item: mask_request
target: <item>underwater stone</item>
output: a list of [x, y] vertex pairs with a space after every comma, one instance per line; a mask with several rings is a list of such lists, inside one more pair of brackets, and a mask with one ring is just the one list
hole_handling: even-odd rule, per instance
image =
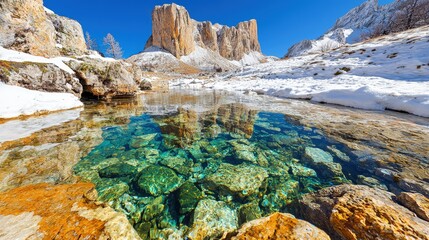
[[135, 173], [136, 168], [128, 164], [122, 163], [118, 163], [102, 169], [99, 172], [100, 177], [107, 178], [113, 178], [124, 177], [132, 175]]
[[236, 212], [228, 207], [224, 202], [220, 202], [213, 200], [206, 199], [200, 201], [197, 206], [194, 213], [193, 220], [192, 228], [188, 234], [188, 238], [192, 240], [215, 239], [220, 237], [225, 232], [229, 232], [237, 229], [238, 225], [238, 221], [237, 217]]
[[315, 163], [319, 163], [324, 162], [324, 163], [329, 162], [333, 162], [333, 158], [332, 155], [327, 152], [323, 150], [318, 148], [306, 147], [305, 150], [305, 156], [310, 160]]
[[168, 168], [159, 166], [149, 166], [142, 171], [137, 183], [140, 189], [145, 192], [151, 195], [156, 196], [168, 194], [174, 191], [181, 186], [183, 180], [176, 175], [174, 171]]
[[142, 218], [143, 221], [149, 221], [160, 215], [163, 211], [165, 207], [163, 204], [151, 204], [153, 205], [148, 205], [145, 209]]
[[292, 172], [294, 176], [307, 177], [316, 177], [317, 175], [317, 174], [313, 169], [305, 167], [301, 165], [292, 165], [291, 168]]
[[80, 180], [84, 182], [90, 182], [96, 184], [100, 181], [101, 181], [101, 179], [97, 171], [95, 170], [90, 170], [86, 171], [82, 171], [77, 173], [77, 175], [81, 178]]
[[117, 158], [109, 158], [107, 159], [101, 159], [99, 163], [91, 167], [91, 169], [98, 170], [102, 169], [115, 164], [119, 163], [121, 161]]
[[359, 175], [357, 181], [358, 184], [360, 184], [372, 187], [378, 188], [384, 190], [388, 190], [388, 189], [384, 184], [380, 183], [380, 181], [374, 178], [368, 177], [361, 175]]
[[229, 164], [223, 163], [216, 172], [206, 177], [206, 181], [207, 185], [210, 190], [214, 190], [218, 189], [222, 191], [226, 194], [230, 193], [237, 195], [242, 198], [258, 193], [259, 189], [262, 185], [268, 176], [268, 174], [266, 170], [260, 167], [251, 165], [242, 164], [237, 166]]
[[327, 148], [332, 152], [341, 160], [345, 162], [349, 162], [351, 161], [350, 157], [346, 155], [346, 154], [341, 151], [335, 148], [337, 147], [333, 146], [328, 146]]
[[180, 187], [179, 192], [179, 196], [180, 212], [181, 214], [185, 214], [190, 212], [195, 209], [199, 201], [203, 198], [203, 194], [194, 184], [190, 182], [186, 182]]
[[125, 183], [121, 181], [114, 179], [103, 179], [103, 181], [98, 185], [97, 186], [97, 190], [99, 194], [98, 199], [99, 200], [104, 202], [108, 202], [110, 201], [119, 199], [121, 196], [129, 190], [129, 186]]
[[179, 157], [172, 157], [168, 156], [170, 157], [166, 157], [161, 160], [160, 163], [161, 164], [170, 168], [174, 170], [178, 173], [182, 175], [187, 175], [191, 173], [193, 163], [191, 160]]
[[240, 160], [249, 162], [254, 164], [258, 164], [258, 161], [254, 154], [255, 150], [253, 146], [251, 146], [249, 141], [242, 139], [238, 139], [240, 140], [232, 140], [228, 142], [233, 146], [235, 159], [236, 158]]
[[136, 149], [141, 148], [143, 148], [149, 145], [151, 141], [152, 141], [156, 138], [158, 134], [156, 133], [152, 133], [154, 134], [148, 134], [140, 136], [133, 138], [130, 142], [130, 146]]
[[304, 160], [308, 160], [307, 161], [322, 177], [331, 178], [339, 177], [345, 179], [344, 175], [342, 171], [342, 167], [339, 163], [335, 163], [334, 164], [332, 155], [327, 152], [323, 150], [318, 148], [306, 147], [305, 150]]
[[239, 225], [243, 224], [250, 221], [257, 219], [262, 217], [262, 213], [260, 208], [259, 207], [257, 202], [252, 202], [240, 206], [238, 210], [238, 215]]
[[279, 211], [286, 207], [287, 205], [292, 203], [297, 197], [299, 188], [299, 182], [294, 180], [289, 180], [285, 182], [283, 182], [275, 186], [275, 190], [267, 195], [265, 195], [262, 202], [262, 206], [266, 208], [271, 212], [274, 212]]

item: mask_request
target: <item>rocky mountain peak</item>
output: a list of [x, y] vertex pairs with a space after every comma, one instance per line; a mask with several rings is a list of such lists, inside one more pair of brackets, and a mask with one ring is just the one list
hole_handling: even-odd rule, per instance
[[224, 26], [219, 24], [213, 24], [209, 21], [199, 22], [191, 19], [187, 10], [183, 7], [173, 3], [155, 7], [153, 11], [152, 18], [153, 27], [152, 34], [146, 45], [146, 48], [153, 47], [158, 47], [166, 50], [178, 58], [189, 55], [198, 47], [200, 47], [217, 53], [221, 56], [230, 60], [241, 60], [245, 54], [253, 52], [261, 52], [258, 36], [257, 22], [253, 19], [249, 21], [239, 23], [237, 26], [233, 27]]

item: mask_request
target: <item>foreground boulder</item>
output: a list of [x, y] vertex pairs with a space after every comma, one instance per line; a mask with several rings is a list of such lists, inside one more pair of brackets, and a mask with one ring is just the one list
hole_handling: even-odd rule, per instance
[[138, 92], [140, 83], [142, 79], [142, 73], [140, 69], [134, 65], [120, 61], [109, 59], [104, 59], [100, 57], [81, 57], [76, 61], [72, 60], [67, 63], [76, 73], [83, 87], [84, 92], [89, 96], [97, 98], [109, 98], [121, 96], [133, 96]]
[[18, 86], [33, 90], [52, 92], [62, 92], [71, 93], [79, 97], [81, 96], [83, 90], [81, 85], [74, 75], [63, 70], [54, 64], [46, 63], [22, 62], [0, 61], [0, 80], [6, 84]]
[[235, 233], [225, 234], [222, 239], [227, 240], [241, 240], [256, 239], [265, 240], [272, 239], [295, 240], [299, 240], [303, 239], [310, 240], [329, 240], [330, 238], [325, 232], [305, 221], [297, 219], [292, 214], [275, 213], [267, 217], [251, 221], [245, 224]]
[[429, 223], [419, 218], [412, 212], [394, 201], [394, 195], [389, 192], [364, 186], [356, 185], [342, 185], [323, 189], [315, 193], [304, 195], [302, 200], [299, 203], [299, 213], [302, 218], [314, 224], [324, 230], [335, 239], [429, 239]]
[[224, 202], [217, 201], [213, 200], [206, 199], [200, 201], [197, 206], [194, 213], [193, 220], [193, 224], [188, 236], [188, 238], [192, 240], [215, 239], [221, 237], [223, 233], [228, 232], [234, 231], [238, 226], [238, 220], [236, 212], [228, 207]]
[[87, 183], [77, 183], [79, 184], [61, 185], [57, 186], [46, 184], [31, 185], [14, 189], [0, 194], [0, 221], [3, 225], [0, 229], [0, 236], [4, 239], [118, 239], [141, 239], [129, 223], [125, 215], [116, 212], [108, 206], [102, 205], [97, 205], [94, 201], [97, 197], [94, 185]]

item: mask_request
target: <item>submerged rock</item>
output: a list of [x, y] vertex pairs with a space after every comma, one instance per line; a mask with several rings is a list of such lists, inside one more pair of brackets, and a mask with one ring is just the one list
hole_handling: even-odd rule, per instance
[[243, 198], [249, 196], [253, 195], [259, 192], [259, 189], [263, 184], [268, 175], [267, 171], [263, 168], [251, 165], [242, 164], [237, 166], [229, 164], [223, 163], [215, 173], [208, 176], [205, 181], [208, 187], [213, 190], [217, 189], [226, 194], [233, 194]]
[[252, 202], [240, 206], [238, 210], [238, 217], [239, 223], [240, 225], [248, 222], [262, 217], [262, 212], [260, 208], [259, 207], [258, 202]]
[[166, 157], [161, 160], [160, 163], [161, 164], [170, 168], [174, 170], [178, 173], [182, 175], [187, 175], [191, 173], [193, 162], [192, 160], [179, 157], [172, 157], [168, 156], [170, 157]]
[[343, 177], [344, 179], [344, 175], [342, 171], [342, 167], [340, 164], [333, 162], [333, 158], [332, 155], [318, 148], [306, 147], [305, 149], [305, 153], [304, 157], [307, 162], [312, 166], [315, 168], [319, 175], [323, 177], [331, 178], [338, 177]]
[[125, 163], [118, 163], [102, 169], [99, 172], [100, 177], [107, 178], [114, 178], [130, 176], [135, 174], [136, 169], [135, 167]]
[[251, 221], [245, 224], [239, 229], [237, 233], [225, 234], [222, 240], [242, 240], [257, 239], [266, 240], [273, 239], [296, 240], [330, 240], [330, 238], [324, 231], [305, 221], [297, 219], [291, 214], [275, 213], [267, 217]]
[[140, 176], [137, 182], [138, 187], [143, 191], [149, 194], [154, 196], [158, 196], [168, 194], [174, 191], [182, 185], [183, 180], [176, 175], [174, 171], [168, 168], [159, 166], [149, 166], [142, 171]]
[[429, 223], [415, 216], [414, 213], [393, 201], [394, 195], [390, 192], [359, 185], [342, 185], [323, 189], [315, 193], [304, 195], [302, 200], [299, 201], [299, 213], [302, 218], [314, 224], [329, 233], [332, 238], [340, 239], [429, 239]]
[[193, 223], [189, 233], [188, 234], [188, 238], [192, 240], [196, 240], [211, 239], [219, 238], [225, 232], [230, 232], [235, 230], [238, 226], [238, 221], [237, 217], [236, 212], [228, 207], [224, 202], [220, 202], [213, 200], [206, 199], [199, 202], [193, 216]]
[[202, 191], [197, 188], [194, 184], [190, 182], [186, 182], [180, 187], [179, 192], [179, 196], [180, 212], [181, 214], [185, 214], [190, 212], [194, 210], [198, 203], [203, 197], [203, 195]]
[[118, 199], [129, 190], [129, 188], [128, 184], [116, 179], [102, 179], [104, 180], [98, 182], [97, 189], [99, 193], [99, 200], [105, 202], [107, 202]]

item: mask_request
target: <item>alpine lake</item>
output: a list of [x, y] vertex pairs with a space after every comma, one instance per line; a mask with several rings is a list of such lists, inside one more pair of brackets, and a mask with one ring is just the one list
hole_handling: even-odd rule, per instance
[[[59, 123], [38, 129], [3, 142], [0, 169], [6, 167], [16, 174], [8, 178], [0, 171], [4, 189], [35, 182], [67, 183], [81, 181], [94, 183], [98, 192], [98, 200], [108, 204], [117, 211], [124, 213], [143, 239], [166, 239], [173, 235], [196, 236], [202, 228], [214, 231], [234, 230], [244, 223], [277, 212], [296, 213], [296, 201], [302, 195], [327, 187], [346, 183], [363, 184], [393, 191], [398, 188], [398, 182], [390, 181], [383, 177], [383, 171], [396, 171], [406, 176], [424, 179], [427, 173], [404, 169], [400, 162], [390, 163], [382, 157], [393, 154], [405, 154], [421, 161], [415, 163], [417, 169], [423, 169], [428, 163], [428, 157], [415, 151], [391, 146], [385, 138], [359, 138], [359, 134], [363, 134], [359, 127], [368, 131], [378, 131], [377, 122], [371, 125], [371, 118], [383, 123], [387, 119], [406, 122], [425, 129], [428, 125], [428, 120], [399, 113], [379, 113], [315, 104], [308, 102], [212, 91], [199, 91], [181, 90], [145, 94], [135, 99], [115, 100], [103, 103], [87, 102], [84, 110], [72, 110], [76, 115]], [[18, 167], [9, 169], [13, 162], [23, 162], [36, 156], [46, 156], [48, 161], [60, 162], [63, 155], [68, 155], [67, 167], [51, 166], [40, 174], [42, 166], [34, 166], [23, 175]], [[343, 122], [339, 128], [335, 127], [340, 118]], [[426, 145], [418, 139], [423, 150]], [[363, 120], [367, 121], [368, 126], [362, 126]], [[341, 131], [347, 125], [349, 130]]]

